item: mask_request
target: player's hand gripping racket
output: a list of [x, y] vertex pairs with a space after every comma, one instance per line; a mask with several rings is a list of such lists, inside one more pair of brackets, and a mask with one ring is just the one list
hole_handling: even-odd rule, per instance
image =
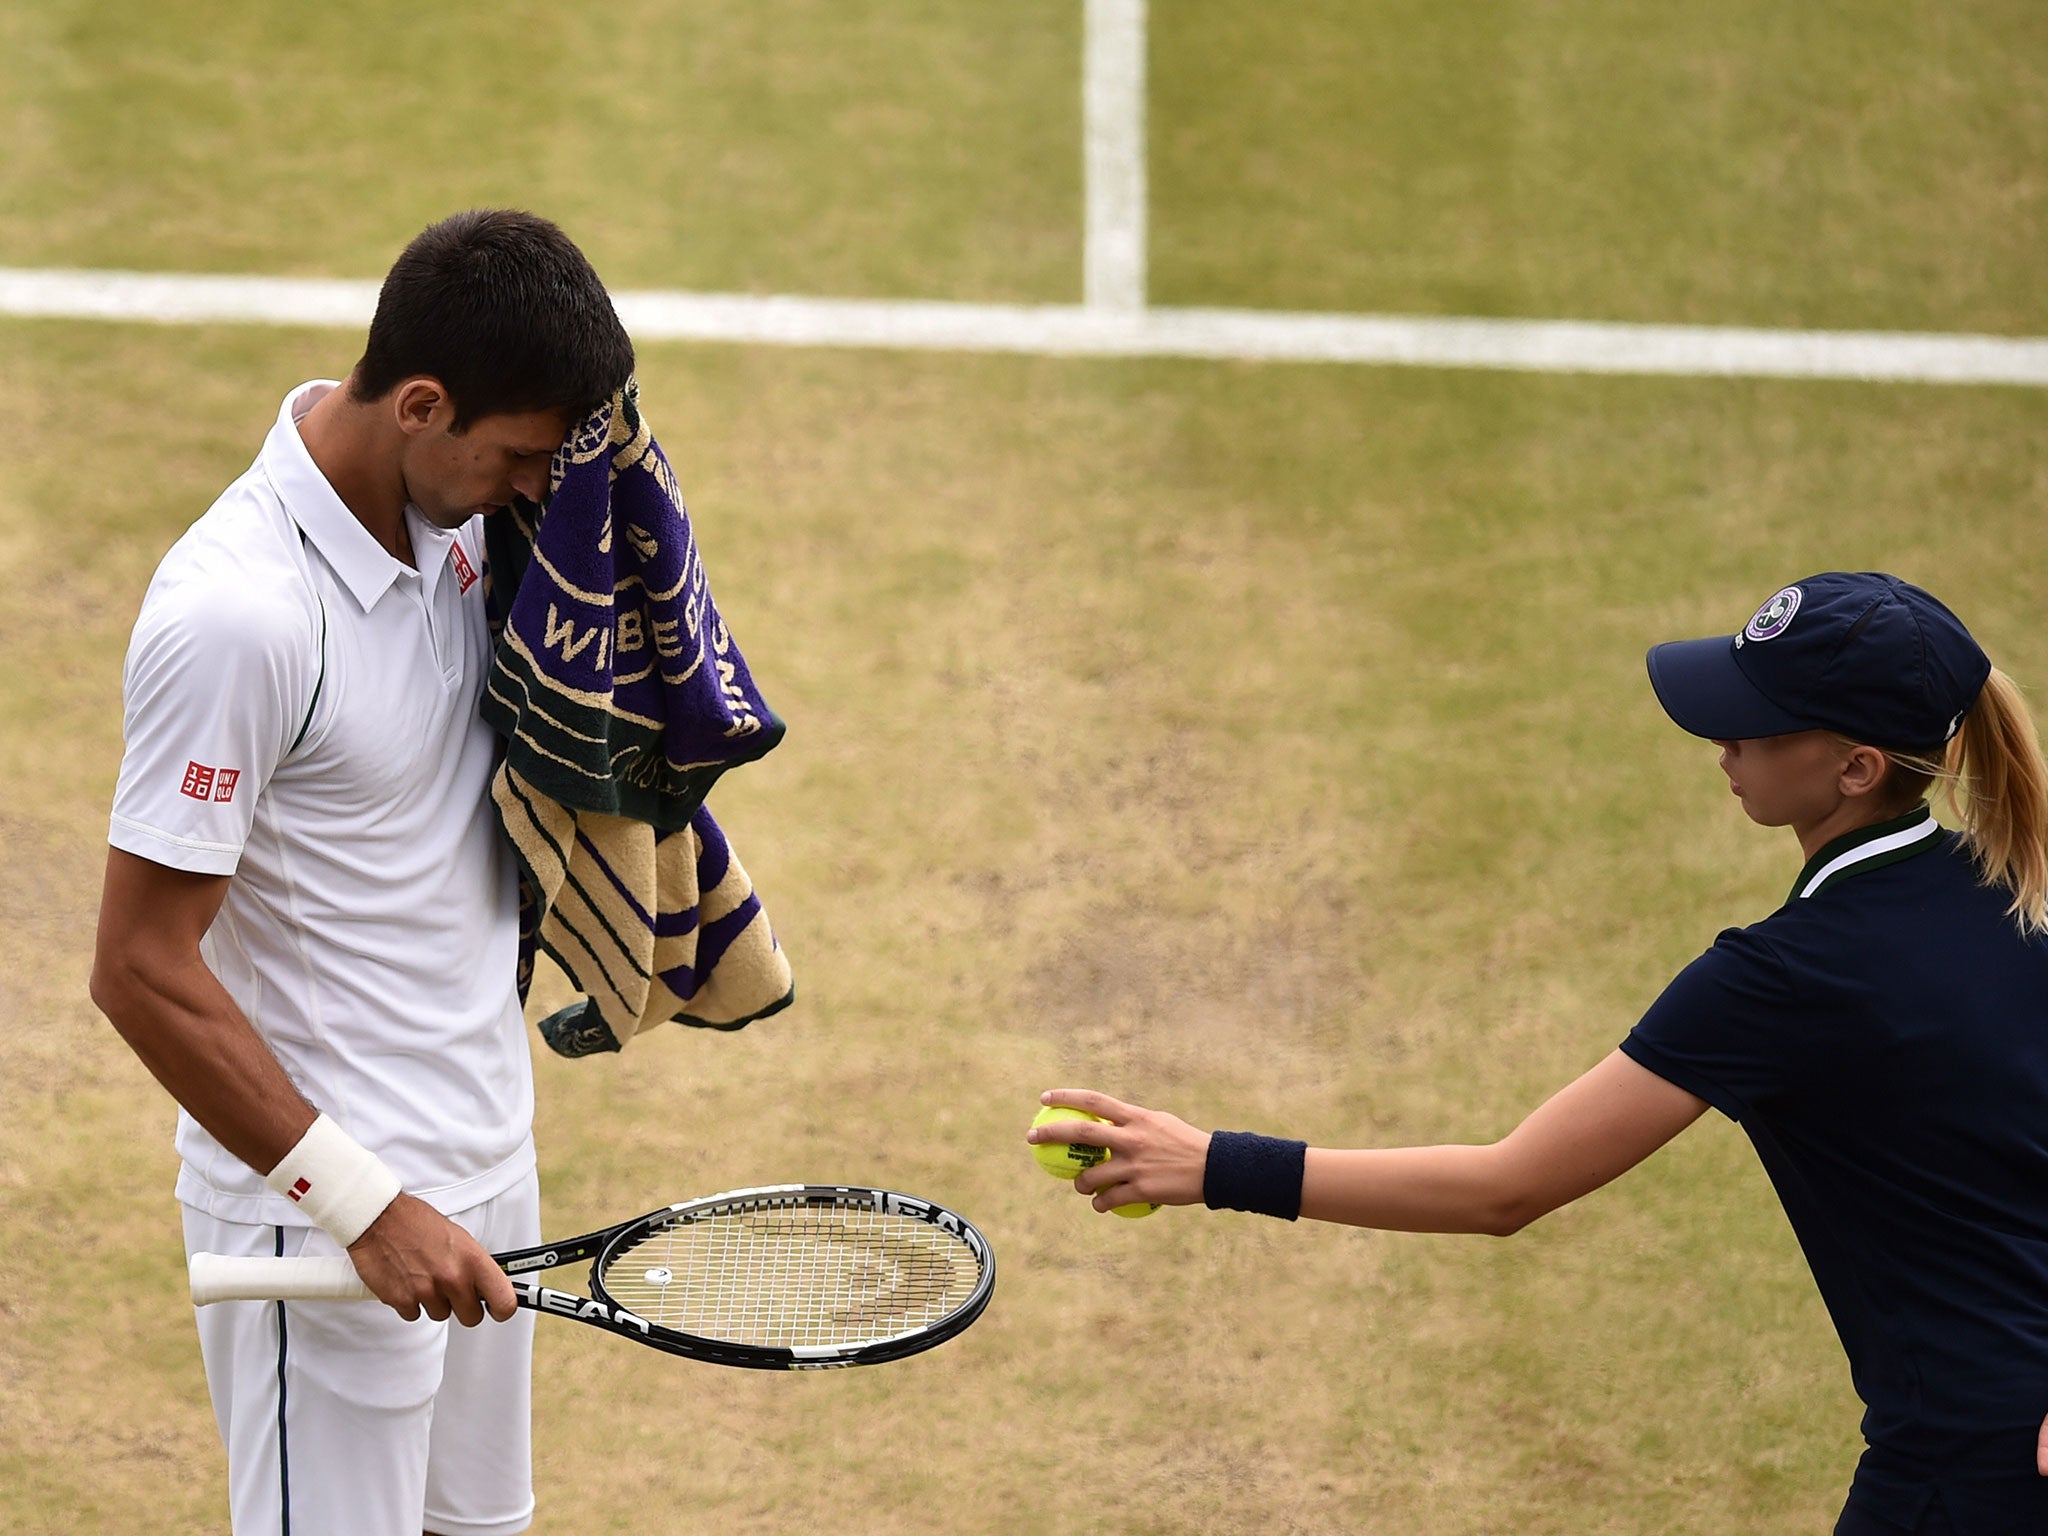
[[[735, 1191], [679, 1203], [584, 1236], [494, 1256], [511, 1277], [519, 1307], [583, 1322], [667, 1352], [719, 1365], [773, 1369], [823, 1369], [885, 1362], [929, 1349], [961, 1332], [981, 1314], [993, 1293], [996, 1261], [985, 1238], [968, 1220], [933, 1202], [904, 1194], [858, 1186], [792, 1184]], [[194, 1304], [233, 1300], [374, 1299], [345, 1257], [236, 1257], [198, 1253], [189, 1260]], [[593, 1258], [586, 1297], [541, 1285], [534, 1272]]]

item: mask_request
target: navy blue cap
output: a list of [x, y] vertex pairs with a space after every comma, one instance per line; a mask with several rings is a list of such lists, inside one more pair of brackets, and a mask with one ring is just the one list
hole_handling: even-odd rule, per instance
[[1929, 593], [1886, 573], [1829, 571], [1780, 589], [1735, 636], [1658, 644], [1647, 653], [1648, 671], [1659, 701], [1675, 723], [1691, 734], [1717, 740], [1754, 739], [1822, 728], [1877, 747], [1916, 753], [1936, 752], [1953, 736], [1989, 677], [1991, 662], [1953, 613]]

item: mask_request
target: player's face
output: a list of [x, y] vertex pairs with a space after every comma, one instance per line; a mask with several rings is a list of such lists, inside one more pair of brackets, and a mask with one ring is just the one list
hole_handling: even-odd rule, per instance
[[1839, 809], [1843, 799], [1841, 780], [1847, 755], [1840, 743], [1827, 732], [1815, 730], [1768, 738], [1715, 741], [1721, 749], [1720, 766], [1729, 778], [1731, 792], [1738, 796], [1751, 819], [1764, 826], [1805, 828], [1816, 825]]
[[553, 409], [477, 417], [460, 432], [450, 431], [444, 419], [412, 434], [405, 449], [403, 472], [407, 496], [429, 522], [441, 528], [458, 528], [476, 514], [496, 512], [518, 495], [538, 503], [547, 492], [550, 460], [569, 430], [566, 412]]

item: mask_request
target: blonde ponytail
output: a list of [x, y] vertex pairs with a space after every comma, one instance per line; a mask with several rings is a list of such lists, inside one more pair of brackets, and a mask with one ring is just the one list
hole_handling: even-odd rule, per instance
[[1985, 883], [2004, 887], [2014, 897], [2008, 911], [2028, 934], [2048, 933], [2048, 768], [2027, 706], [2017, 686], [1995, 667], [1942, 759], [1901, 756], [1892, 760], [1907, 775], [1942, 781], [1942, 792], [1960, 820], [1962, 834]]

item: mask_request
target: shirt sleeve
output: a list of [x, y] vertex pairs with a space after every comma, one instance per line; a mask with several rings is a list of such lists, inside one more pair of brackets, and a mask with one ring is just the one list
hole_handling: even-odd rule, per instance
[[307, 717], [320, 673], [318, 619], [272, 594], [255, 595], [221, 583], [186, 582], [150, 591], [131, 639], [123, 674], [125, 748], [108, 832], [111, 846], [173, 868], [207, 874], [233, 874], [253, 823], [257, 799]]
[[1788, 968], [1767, 942], [1752, 929], [1730, 929], [1673, 980], [1621, 1044], [1622, 1051], [1649, 1070], [1703, 1099], [1736, 1122], [1785, 1093], [1804, 1074], [1803, 1032], [1796, 1027], [1797, 1008]]

